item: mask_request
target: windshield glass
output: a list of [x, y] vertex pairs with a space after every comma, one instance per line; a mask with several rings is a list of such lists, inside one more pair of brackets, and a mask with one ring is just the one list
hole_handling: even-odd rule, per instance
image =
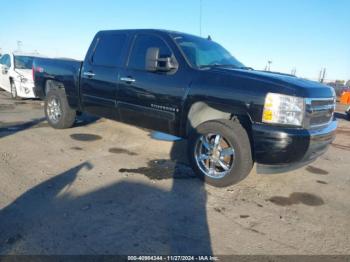
[[188, 35], [175, 35], [174, 39], [181, 49], [186, 57], [189, 63], [194, 67], [200, 68], [210, 66], [219, 66], [221, 65], [226, 66], [230, 66], [236, 68], [244, 68], [245, 66], [235, 58], [225, 49], [220, 45], [210, 40], [194, 36]]
[[16, 69], [32, 69], [32, 68], [34, 57], [26, 56], [15, 56], [14, 59], [14, 65]]

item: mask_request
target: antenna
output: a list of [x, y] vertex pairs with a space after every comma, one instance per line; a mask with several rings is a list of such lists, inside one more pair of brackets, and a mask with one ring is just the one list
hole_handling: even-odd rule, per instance
[[202, 0], [198, 0], [200, 1], [199, 6], [200, 4], [199, 9], [199, 32], [201, 37], [202, 35]]

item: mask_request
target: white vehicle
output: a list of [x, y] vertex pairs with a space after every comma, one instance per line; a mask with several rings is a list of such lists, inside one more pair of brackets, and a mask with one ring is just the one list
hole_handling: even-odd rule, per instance
[[33, 59], [36, 57], [42, 57], [35, 53], [19, 53], [14, 52], [9, 54], [3, 54], [0, 59], [0, 88], [1, 88], [11, 93], [12, 98], [16, 99], [17, 97], [28, 98], [35, 98], [33, 77], [32, 73], [32, 69]]

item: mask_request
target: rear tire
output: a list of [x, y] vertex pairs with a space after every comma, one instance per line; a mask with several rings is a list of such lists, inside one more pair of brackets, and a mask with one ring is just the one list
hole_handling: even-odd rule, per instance
[[[237, 183], [247, 177], [253, 166], [253, 162], [250, 141], [247, 133], [238, 120], [215, 120], [206, 122], [200, 125], [194, 130], [190, 136], [188, 146], [189, 159], [196, 174], [204, 181], [216, 187], [226, 187]], [[217, 135], [220, 138], [216, 139]]]
[[53, 128], [58, 129], [64, 129], [72, 127], [75, 121], [76, 115], [76, 111], [70, 108], [64, 88], [56, 88], [50, 90], [46, 96], [45, 103], [45, 114], [48, 122]]

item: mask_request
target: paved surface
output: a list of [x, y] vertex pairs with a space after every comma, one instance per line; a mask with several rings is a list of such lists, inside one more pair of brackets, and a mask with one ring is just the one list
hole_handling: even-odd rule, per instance
[[[0, 93], [0, 254], [196, 254], [213, 253], [217, 255], [230, 254], [350, 254], [350, 122], [340, 119], [337, 137], [327, 153], [311, 165], [289, 173], [273, 175], [257, 175], [254, 169], [246, 180], [231, 188], [219, 189], [204, 185], [194, 176], [186, 164], [184, 141], [176, 142], [156, 141], [149, 131], [98, 118], [82, 116], [74, 128], [67, 130], [55, 130], [49, 127], [43, 118], [42, 102], [27, 100], [13, 102], [5, 92]], [[344, 118], [341, 107], [337, 117]]]

